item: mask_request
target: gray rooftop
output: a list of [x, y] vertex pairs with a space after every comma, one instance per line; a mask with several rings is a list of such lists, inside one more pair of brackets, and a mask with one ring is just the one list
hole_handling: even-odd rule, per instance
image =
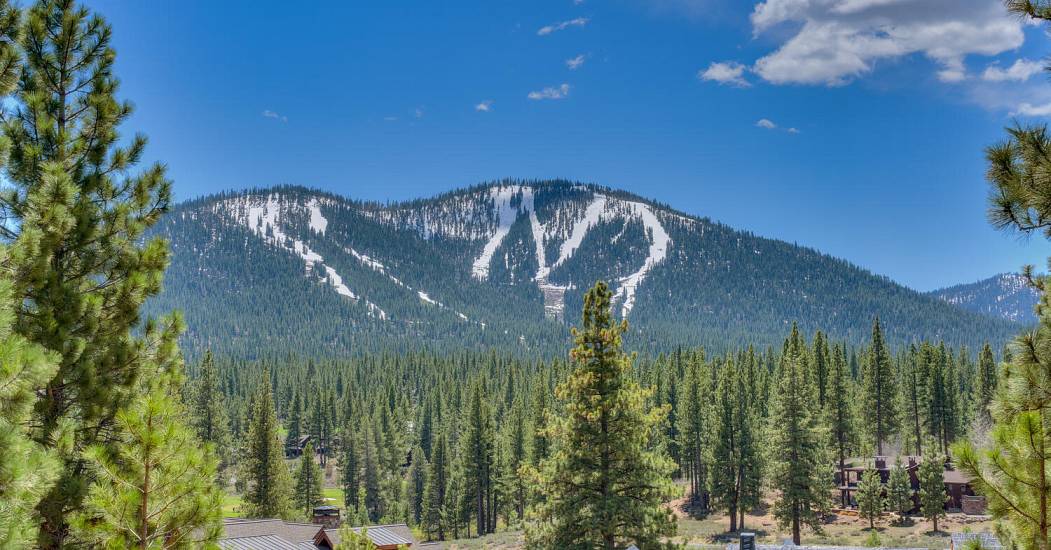
[[[220, 539], [217, 545], [223, 550], [302, 550], [301, 546], [286, 540], [276, 535], [263, 535], [261, 536], [252, 536]], [[309, 544], [311, 548], [314, 548], [313, 544]]]

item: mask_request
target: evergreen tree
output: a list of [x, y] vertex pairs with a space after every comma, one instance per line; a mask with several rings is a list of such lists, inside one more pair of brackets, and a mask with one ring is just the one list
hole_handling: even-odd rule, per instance
[[348, 425], [344, 432], [342, 461], [340, 465], [342, 490], [343, 488], [345, 505], [349, 510], [356, 505], [359, 490], [362, 486], [362, 439], [359, 432], [355, 430]]
[[[16, 332], [60, 356], [58, 370], [40, 393], [35, 409], [36, 441], [51, 446], [67, 422], [74, 422], [72, 451], [61, 451], [62, 476], [37, 508], [44, 519], [38, 543], [44, 547], [62, 546], [68, 534], [69, 515], [80, 508], [92, 479], [81, 451], [98, 444], [119, 443], [113, 429], [116, 413], [130, 403], [145, 365], [165, 363], [165, 358], [151, 356], [175, 341], [181, 328], [178, 318], [143, 323], [139, 309], [146, 300], [160, 291], [162, 274], [168, 259], [167, 245], [161, 238], [143, 239], [144, 232], [169, 209], [170, 184], [160, 163], [137, 173], [134, 168], [143, 156], [146, 139], [140, 135], [121, 148], [118, 127], [132, 114], [130, 103], [118, 101], [110, 27], [102, 18], [68, 0], [42, 0], [28, 10], [20, 44], [24, 62], [13, 95], [15, 105], [4, 119], [3, 133], [10, 146], [4, 192], [0, 193], [1, 239], [24, 246], [22, 253], [12, 258], [17, 309]], [[0, 63], [0, 84], [10, 90], [14, 60], [9, 35]], [[8, 32], [17, 20], [5, 15], [2, 20]]]
[[196, 382], [192, 387], [191, 396], [192, 409], [190, 413], [192, 425], [199, 440], [212, 445], [220, 459], [220, 472], [228, 466], [230, 461], [229, 451], [232, 441], [227, 417], [224, 405], [224, 397], [220, 388], [218, 377], [211, 352], [207, 350], [202, 361]]
[[679, 431], [682, 442], [680, 446], [684, 462], [683, 467], [689, 482], [687, 496], [692, 507], [698, 508], [702, 513], [707, 511], [709, 498], [708, 490], [709, 422], [710, 377], [703, 373], [703, 358], [694, 358], [687, 367], [680, 405], [682, 410], [678, 418], [682, 425]]
[[826, 452], [824, 442], [828, 436], [821, 431], [818, 415], [814, 409], [816, 401], [814, 389], [807, 381], [803, 367], [802, 348], [790, 339], [786, 355], [782, 360], [782, 369], [771, 411], [771, 432], [768, 438], [768, 447], [771, 451], [770, 460], [770, 483], [780, 494], [774, 506], [774, 514], [781, 526], [791, 526], [794, 544], [800, 544], [801, 527], [806, 524], [820, 533], [820, 516], [827, 509], [831, 478], [826, 466]]
[[119, 445], [94, 445], [85, 451], [87, 463], [95, 479], [84, 502], [83, 509], [74, 516], [72, 522], [75, 538], [89, 546], [111, 548], [184, 548], [205, 546], [212, 543], [221, 535], [222, 493], [215, 484], [217, 464], [212, 444], [200, 445], [191, 428], [181, 423], [186, 414], [177, 397], [180, 380], [176, 373], [160, 372], [145, 381], [142, 395], [117, 413], [114, 426], [119, 438]]
[[975, 409], [975, 417], [984, 421], [992, 420], [988, 409], [994, 398], [997, 382], [996, 366], [991, 346], [986, 342], [979, 355], [977, 375], [974, 383], [975, 393], [973, 400]]
[[447, 438], [442, 434], [437, 439], [432, 448], [431, 460], [429, 461], [423, 498], [423, 510], [422, 526], [424, 531], [431, 539], [445, 540], [445, 526], [443, 510], [449, 473], [449, 468], [447, 454]]
[[900, 523], [906, 522], [907, 515], [914, 507], [912, 496], [912, 489], [910, 477], [908, 472], [903, 466], [899, 456], [896, 460], [894, 468], [890, 472], [887, 487], [887, 501], [889, 508], [897, 514]]
[[[59, 463], [53, 452], [31, 440], [28, 424], [32, 405], [36, 397], [33, 389], [43, 386], [58, 368], [56, 356], [12, 333], [13, 317], [10, 280], [0, 278], [0, 548], [28, 548], [37, 540], [39, 521], [33, 509], [53, 484], [59, 473]], [[0, 5], [0, 29], [12, 23], [7, 20], [15, 14], [7, 5]], [[0, 42], [0, 61], [5, 57], [4, 46]]]
[[461, 438], [467, 496], [473, 503], [472, 514], [476, 521], [476, 528], [479, 535], [495, 531], [495, 522], [491, 515], [491, 497], [495, 456], [495, 435], [491, 413], [483, 384], [479, 382], [474, 385], [465, 415], [465, 431]]
[[933, 532], [938, 533], [938, 519], [946, 515], [944, 507], [948, 499], [944, 485], [944, 459], [936, 456], [932, 455], [922, 461], [919, 467], [918, 475], [920, 487], [919, 492], [920, 511], [924, 518], [932, 522]]
[[857, 487], [856, 498], [858, 506], [858, 510], [861, 517], [868, 520], [870, 525], [870, 529], [875, 529], [875, 523], [882, 515], [883, 510], [886, 506], [886, 500], [883, 494], [883, 485], [881, 481], [880, 474], [874, 469], [868, 469], [862, 475], [862, 477]]
[[542, 463], [538, 481], [542, 497], [534, 511], [534, 520], [527, 531], [527, 541], [533, 546], [555, 548], [587, 546], [610, 550], [630, 541], [642, 547], [660, 547], [662, 538], [673, 534], [675, 529], [673, 517], [663, 504], [675, 491], [669, 477], [674, 467], [667, 458], [649, 444], [666, 411], [662, 409], [644, 410], [644, 404], [650, 396], [631, 376], [631, 358], [621, 350], [621, 335], [627, 330], [626, 320], [616, 324], [610, 312], [612, 294], [604, 283], [598, 282], [585, 296], [581, 329], [574, 331], [576, 346], [570, 354], [575, 368], [555, 392], [566, 408], [560, 418], [549, 418], [554, 447], [553, 455]]
[[[846, 460], [856, 439], [856, 426], [853, 407], [853, 389], [844, 349], [838, 346], [832, 350], [831, 367], [828, 377], [828, 390], [825, 409], [826, 423], [830, 427], [831, 443], [838, 461], [839, 479], [844, 483], [846, 479]], [[846, 507], [847, 503], [847, 495], [846, 491], [841, 491], [841, 506]]]
[[422, 447], [417, 446], [412, 453], [410, 466], [407, 475], [407, 489], [406, 493], [409, 515], [413, 525], [420, 526], [422, 522], [427, 471], [429, 467], [425, 456]]
[[259, 518], [290, 517], [292, 513], [290, 497], [292, 490], [290, 474], [284, 462], [283, 450], [278, 432], [279, 427], [274, 407], [269, 376], [263, 376], [259, 387], [255, 394], [253, 409], [244, 447], [245, 455], [242, 459], [242, 474], [247, 484], [247, 489], [243, 495], [244, 505], [243, 513], [247, 517]]
[[299, 392], [295, 392], [292, 399], [286, 427], [285, 449], [290, 451], [296, 448], [302, 435], [302, 426], [303, 422], [302, 415], [302, 406], [301, 397]]
[[322, 486], [322, 472], [316, 461], [313, 442], [308, 442], [304, 449], [295, 478], [295, 489], [293, 502], [297, 510], [306, 517], [311, 517], [313, 508], [323, 503]]
[[735, 417], [736, 384], [733, 363], [726, 363], [719, 370], [719, 382], [715, 395], [715, 435], [713, 439], [712, 462], [712, 498], [717, 505], [726, 511], [729, 518], [729, 532], [737, 531], [740, 482], [737, 475], [740, 456], [738, 426]]
[[366, 494], [366, 507], [369, 517], [369, 521], [377, 521], [383, 516], [384, 510], [380, 493], [381, 489], [380, 467], [377, 447], [371, 433], [366, 431], [363, 438], [363, 450], [362, 454], [363, 464], [362, 484]]
[[868, 414], [863, 416], [867, 434], [876, 447], [878, 455], [883, 455], [883, 444], [897, 431], [897, 414], [896, 405], [897, 394], [895, 377], [878, 318], [873, 323], [871, 347], [868, 351], [864, 364], [863, 381], [863, 404]]

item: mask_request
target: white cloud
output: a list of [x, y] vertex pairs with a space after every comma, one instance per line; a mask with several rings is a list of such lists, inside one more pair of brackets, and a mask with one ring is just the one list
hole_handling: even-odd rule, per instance
[[1051, 116], [1051, 103], [1034, 105], [1030, 103], [1024, 102], [1018, 106], [1017, 110], [1011, 114], [1014, 115], [1018, 115], [1036, 117], [1046, 117]]
[[1023, 59], [1018, 59], [1011, 66], [1006, 69], [1001, 68], [995, 64], [988, 66], [981, 76], [983, 80], [995, 82], [1012, 81], [1023, 82], [1027, 81], [1030, 77], [1042, 71], [1044, 67], [1040, 62]]
[[717, 82], [722, 85], [731, 85], [739, 87], [749, 87], [751, 84], [743, 77], [746, 67], [738, 62], [731, 61], [727, 62], [712, 62], [707, 69], [698, 72], [698, 78], [705, 81], [712, 81]]
[[288, 118], [273, 111], [268, 109], [262, 111], [262, 116], [268, 118], [274, 119], [284, 123], [288, 123]]
[[589, 21], [589, 19], [585, 17], [580, 17], [565, 21], [564, 21], [551, 25], [544, 26], [537, 31], [538, 35], [543, 36], [551, 34], [558, 31], [564, 30], [572, 26], [577, 26], [584, 27]]
[[545, 87], [543, 90], [530, 92], [527, 97], [532, 100], [555, 99], [561, 99], [567, 96], [570, 90], [570, 85], [565, 83], [564, 83], [557, 87]]
[[424, 111], [422, 107], [418, 107], [414, 110], [414, 114], [413, 112], [415, 118], [419, 119], [423, 118], [424, 114]]
[[571, 70], [575, 70], [581, 67], [585, 63], [586, 57], [584, 54], [581, 54], [576, 56], [565, 61], [566, 66]]
[[801, 131], [794, 127], [791, 127], [787, 129], [787, 132], [791, 134], [799, 134], [800, 132]]
[[490, 112], [492, 109], [493, 100], [484, 100], [474, 106], [475, 110], [481, 112]]
[[777, 125], [769, 119], [763, 118], [756, 122], [755, 126], [762, 128], [770, 130], [776, 129]]
[[1007, 14], [1000, 0], [764, 0], [756, 5], [751, 16], [754, 34], [759, 35], [776, 28], [791, 29], [786, 40], [773, 52], [756, 61], [754, 71], [764, 79], [775, 84], [795, 84], [842, 85], [871, 71], [878, 62], [916, 54], [923, 54], [938, 65], [937, 76], [941, 81], [956, 82], [966, 79], [965, 58], [970, 55], [995, 55], [1019, 47], [1024, 41], [1022, 21]]

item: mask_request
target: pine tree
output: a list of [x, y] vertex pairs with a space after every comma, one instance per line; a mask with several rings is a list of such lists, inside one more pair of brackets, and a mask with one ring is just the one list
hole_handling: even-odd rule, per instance
[[223, 404], [225, 399], [220, 388], [218, 377], [211, 351], [206, 351], [200, 367], [198, 378], [192, 386], [191, 397], [192, 401], [191, 422], [198, 439], [213, 446], [220, 460], [219, 471], [221, 472], [230, 464], [229, 450], [232, 442], [227, 415]]
[[875, 529], [875, 523], [882, 515], [883, 510], [886, 506], [886, 500], [883, 494], [883, 485], [881, 481], [880, 475], [875, 469], [869, 469], [864, 472], [860, 481], [857, 487], [856, 498], [858, 506], [858, 510], [861, 517], [868, 520], [870, 525], [870, 529]]
[[341, 478], [341, 484], [344, 494], [344, 503], [348, 510], [356, 506], [359, 490], [362, 486], [362, 447], [363, 443], [360, 433], [348, 425], [344, 432], [342, 444], [343, 448], [342, 459], [340, 464]]
[[302, 435], [302, 402], [299, 392], [295, 392], [292, 399], [286, 428], [285, 449], [291, 451], [296, 448]]
[[946, 515], [944, 507], [948, 499], [944, 485], [944, 459], [931, 454], [921, 462], [918, 473], [919, 483], [919, 493], [920, 511], [924, 518], [932, 522], [933, 532], [938, 533], [938, 519]]
[[406, 496], [409, 515], [413, 525], [419, 526], [422, 522], [426, 481], [426, 477], [429, 467], [425, 456], [422, 447], [418, 446], [412, 451], [410, 467], [406, 476], [407, 486]]
[[352, 529], [349, 524], [345, 524], [339, 528], [340, 542], [334, 550], [376, 550], [377, 547], [367, 535], [368, 531], [368, 527], [362, 527], [358, 530]]
[[555, 449], [550, 458], [542, 463], [538, 481], [542, 498], [533, 511], [533, 520], [527, 528], [527, 542], [534, 547], [561, 548], [584, 546], [611, 549], [630, 541], [642, 547], [658, 547], [662, 538], [674, 534], [675, 525], [672, 515], [662, 504], [675, 492], [669, 477], [674, 467], [658, 448], [654, 449], [649, 444], [666, 411], [659, 408], [646, 411], [643, 405], [650, 396], [632, 376], [631, 358], [621, 350], [621, 336], [627, 329], [626, 320], [616, 324], [610, 312], [612, 294], [604, 283], [600, 282], [585, 295], [581, 329], [574, 331], [576, 346], [570, 354], [575, 368], [555, 392], [565, 406], [561, 418], [548, 418]]
[[[116, 413], [130, 402], [145, 365], [164, 361], [150, 356], [175, 341], [181, 328], [178, 318], [143, 323], [138, 308], [160, 290], [162, 274], [168, 259], [168, 245], [160, 238], [143, 239], [144, 232], [169, 209], [170, 184], [160, 163], [137, 173], [134, 168], [143, 156], [146, 139], [140, 135], [121, 148], [118, 127], [131, 115], [132, 107], [116, 99], [118, 82], [112, 71], [116, 52], [110, 47], [111, 29], [105, 21], [69, 0], [42, 0], [28, 10], [20, 44], [24, 61], [13, 95], [15, 106], [4, 118], [3, 133], [10, 145], [4, 191], [0, 196], [0, 239], [25, 246], [13, 262], [17, 312], [16, 331], [32, 342], [60, 354], [59, 369], [42, 391], [35, 409], [36, 441], [50, 446], [66, 422], [75, 422], [72, 451], [59, 453], [64, 465], [61, 477], [38, 508], [44, 519], [39, 541], [41, 547], [60, 547], [68, 535], [68, 516], [79, 508], [92, 480], [81, 451], [89, 447], [109, 442]], [[0, 83], [10, 90], [13, 56], [2, 52]], [[9, 31], [15, 20], [5, 16], [3, 21]]]
[[733, 363], [726, 363], [719, 370], [719, 382], [715, 395], [715, 434], [713, 438], [712, 463], [712, 497], [716, 505], [726, 510], [729, 520], [729, 532], [737, 531], [740, 480], [737, 475], [739, 457], [738, 424], [735, 419], [736, 382]]
[[[12, 333], [13, 316], [10, 281], [4, 277], [0, 281], [0, 548], [28, 548], [37, 540], [39, 521], [33, 510], [52, 485], [59, 474], [59, 462], [52, 451], [31, 440], [28, 425], [32, 405], [36, 397], [34, 390], [47, 382], [58, 368], [56, 356]], [[0, 4], [0, 29], [8, 26], [13, 12], [5, 5]], [[4, 46], [0, 42], [0, 61], [5, 57]]]
[[242, 458], [242, 474], [247, 484], [247, 490], [243, 496], [244, 502], [243, 513], [248, 517], [260, 518], [289, 517], [293, 515], [291, 502], [292, 490], [290, 474], [284, 462], [284, 455], [278, 432], [278, 423], [274, 407], [269, 377], [264, 375], [260, 385], [254, 396], [254, 405], [244, 446], [245, 454]]
[[872, 343], [864, 363], [863, 382], [863, 405], [870, 414], [864, 416], [866, 432], [875, 445], [878, 455], [883, 455], [883, 444], [897, 431], [897, 394], [895, 376], [883, 337], [879, 319], [873, 321]]
[[888, 507], [898, 515], [899, 523], [905, 523], [907, 515], [914, 507], [912, 496], [912, 489], [910, 477], [908, 472], [903, 466], [899, 457], [898, 457], [893, 468], [890, 472], [887, 487], [887, 497]]
[[[853, 389], [846, 360], [845, 350], [838, 345], [833, 349], [831, 360], [831, 367], [828, 377], [828, 390], [826, 398], [825, 416], [826, 422], [830, 429], [831, 443], [838, 461], [839, 479], [844, 483], [846, 479], [846, 460], [856, 441], [856, 427], [853, 400]], [[841, 506], [846, 507], [847, 503], [847, 491], [841, 491]]]
[[308, 442], [304, 449], [295, 478], [295, 487], [293, 501], [297, 511], [306, 517], [310, 517], [314, 507], [323, 503], [322, 486], [322, 472], [316, 461], [313, 442]]
[[217, 461], [212, 444], [200, 445], [191, 428], [181, 423], [186, 413], [177, 398], [180, 381], [176, 373], [162, 371], [145, 379], [142, 395], [117, 413], [114, 425], [120, 445], [94, 445], [85, 451], [87, 463], [95, 478], [80, 512], [74, 515], [72, 524], [76, 539], [89, 546], [112, 548], [180, 548], [204, 546], [214, 542], [221, 534], [222, 493], [216, 485]]
[[431, 459], [429, 463], [423, 499], [424, 508], [422, 522], [423, 530], [430, 538], [445, 539], [445, 523], [443, 519], [443, 510], [449, 473], [449, 468], [447, 454], [448, 443], [446, 438], [443, 434], [437, 437], [436, 442], [432, 447]]
[[991, 347], [987, 342], [983, 347], [979, 355], [977, 375], [974, 383], [975, 393], [973, 400], [975, 409], [975, 417], [987, 422], [992, 420], [988, 409], [994, 398], [997, 382], [996, 364]]
[[709, 454], [709, 436], [710, 398], [711, 392], [709, 388], [710, 378], [704, 370], [702, 358], [694, 358], [687, 367], [680, 405], [682, 410], [678, 418], [682, 425], [679, 431], [682, 442], [680, 446], [684, 462], [683, 467], [689, 482], [687, 494], [692, 508], [697, 508], [703, 513], [707, 511], [709, 500], [708, 484], [709, 472], [708, 458]]
[[820, 516], [827, 508], [831, 477], [826, 466], [826, 451], [824, 443], [828, 436], [821, 431], [818, 415], [814, 408], [816, 401], [814, 388], [807, 383], [801, 346], [791, 343], [782, 362], [782, 369], [771, 411], [771, 432], [768, 438], [771, 484], [780, 494], [774, 506], [774, 514], [781, 526], [791, 526], [794, 544], [800, 544], [801, 526], [807, 525], [820, 533]]
[[384, 514], [381, 496], [381, 478], [378, 452], [372, 433], [365, 431], [363, 438], [363, 446], [362, 459], [363, 467], [362, 482], [366, 495], [366, 507], [369, 517], [369, 521], [378, 521]]
[[476, 382], [465, 412], [464, 426], [465, 431], [461, 438], [467, 496], [472, 500], [477, 533], [481, 535], [492, 532], [495, 528], [495, 522], [491, 518], [491, 495], [495, 454], [495, 446], [493, 421], [483, 385]]

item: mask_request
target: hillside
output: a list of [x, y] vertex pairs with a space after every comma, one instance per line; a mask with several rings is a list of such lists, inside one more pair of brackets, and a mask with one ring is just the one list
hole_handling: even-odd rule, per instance
[[1004, 319], [1026, 325], [1036, 324], [1035, 306], [1039, 300], [1039, 292], [1028, 284], [1020, 274], [1004, 273], [974, 283], [962, 284], [929, 292], [930, 295], [961, 308], [993, 317]]
[[794, 320], [808, 333], [820, 328], [856, 344], [868, 339], [872, 317], [880, 315], [893, 342], [925, 338], [975, 346], [984, 341], [1003, 341], [1018, 330], [1019, 324], [966, 311], [814, 250], [750, 234], [619, 191], [561, 181], [533, 182], [505, 181], [393, 205], [367, 203], [297, 187], [283, 187], [212, 196], [180, 204], [155, 229], [170, 239], [173, 256], [162, 295], [150, 303], [150, 313], [182, 309], [189, 328], [184, 341], [191, 354], [207, 347], [248, 357], [290, 352], [321, 356], [414, 347], [450, 349], [498, 347], [543, 355], [563, 351], [587, 287], [598, 279], [609, 281], [616, 292], [616, 310], [631, 323], [631, 347], [644, 350], [667, 350], [678, 345], [704, 345], [717, 350], [745, 342], [778, 346]]

